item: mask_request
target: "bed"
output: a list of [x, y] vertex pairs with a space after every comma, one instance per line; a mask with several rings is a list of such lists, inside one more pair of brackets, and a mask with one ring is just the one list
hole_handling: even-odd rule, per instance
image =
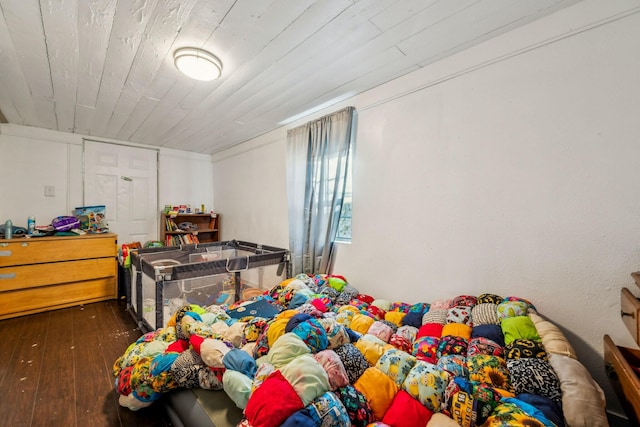
[[414, 303], [387, 301], [362, 293], [341, 276], [301, 275], [285, 280], [259, 296], [229, 305], [186, 305], [178, 309], [164, 327], [149, 332], [133, 343], [114, 364], [115, 383], [121, 405], [136, 411], [162, 399], [175, 425], [268, 427], [285, 426], [377, 426], [407, 427], [539, 426], [543, 427], [608, 426], [603, 392], [577, 358], [576, 353], [561, 331], [538, 311], [533, 303], [517, 296], [503, 296], [487, 293]]

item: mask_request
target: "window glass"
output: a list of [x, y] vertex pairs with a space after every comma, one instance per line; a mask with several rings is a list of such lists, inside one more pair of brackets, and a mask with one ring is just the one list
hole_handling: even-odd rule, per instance
[[351, 242], [352, 220], [352, 158], [353, 151], [351, 147], [347, 167], [345, 190], [342, 208], [336, 237], [336, 241], [345, 242]]

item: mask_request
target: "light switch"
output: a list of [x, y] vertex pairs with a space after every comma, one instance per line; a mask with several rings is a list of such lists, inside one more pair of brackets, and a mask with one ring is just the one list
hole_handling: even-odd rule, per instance
[[55, 197], [55, 188], [54, 186], [46, 185], [45, 188], [44, 192], [45, 197]]

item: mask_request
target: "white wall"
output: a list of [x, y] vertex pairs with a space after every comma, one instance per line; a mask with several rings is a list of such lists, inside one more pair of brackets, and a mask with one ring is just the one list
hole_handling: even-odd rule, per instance
[[217, 211], [221, 213], [221, 240], [242, 240], [285, 248], [289, 248], [288, 231], [288, 207], [286, 199], [286, 130], [281, 129], [258, 138], [214, 157], [213, 178]]
[[174, 205], [189, 204], [194, 208], [200, 208], [203, 203], [206, 211], [216, 210], [213, 204], [214, 197], [213, 188], [213, 175], [211, 159], [210, 155], [206, 155], [171, 149], [161, 148], [159, 158], [159, 205], [161, 209], [168, 204]]
[[[377, 297], [412, 302], [487, 292], [525, 297], [564, 330], [587, 367], [606, 392], [613, 412], [622, 412], [603, 371], [602, 334], [610, 334], [620, 345], [634, 345], [619, 316], [619, 291], [624, 285], [639, 293], [628, 274], [640, 268], [640, 200], [638, 196], [640, 145], [640, 18], [637, 1], [584, 2], [337, 105], [332, 110], [354, 104], [358, 111], [357, 144], [354, 157], [353, 242], [340, 247], [335, 272], [346, 276], [354, 286]], [[237, 236], [262, 243], [287, 244], [285, 175], [286, 131], [281, 129], [214, 157], [215, 203], [225, 215], [225, 238]]]
[[[14, 225], [26, 226], [27, 216], [34, 215], [38, 224], [47, 224], [55, 217], [61, 215], [69, 215], [75, 207], [82, 206], [83, 192], [82, 178], [83, 162], [82, 146], [83, 136], [79, 135], [11, 124], [0, 124], [0, 160], [1, 164], [0, 187], [0, 222], [4, 223], [8, 219], [12, 219]], [[213, 209], [212, 165], [210, 156], [176, 150], [160, 148], [159, 159], [159, 200], [158, 212], [166, 204], [190, 204], [195, 208], [204, 203], [207, 209]], [[53, 185], [55, 189], [55, 197], [44, 197], [44, 185]], [[107, 142], [128, 143], [119, 141], [105, 140]], [[139, 144], [129, 144], [134, 146], [145, 147]]]

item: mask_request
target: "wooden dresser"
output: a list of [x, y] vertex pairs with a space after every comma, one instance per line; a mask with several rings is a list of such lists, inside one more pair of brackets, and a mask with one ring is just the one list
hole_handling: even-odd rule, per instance
[[0, 319], [8, 318], [87, 303], [117, 298], [117, 284], [116, 235], [111, 233], [77, 236], [51, 237], [0, 239]]
[[[604, 356], [606, 372], [629, 418], [632, 425], [639, 425], [640, 415], [640, 350], [636, 349], [617, 346], [609, 335], [604, 335]], [[640, 345], [640, 300], [626, 287], [621, 290], [621, 308], [620, 315], [624, 323], [633, 337], [636, 343]], [[635, 284], [640, 288], [640, 272], [632, 273]]]

